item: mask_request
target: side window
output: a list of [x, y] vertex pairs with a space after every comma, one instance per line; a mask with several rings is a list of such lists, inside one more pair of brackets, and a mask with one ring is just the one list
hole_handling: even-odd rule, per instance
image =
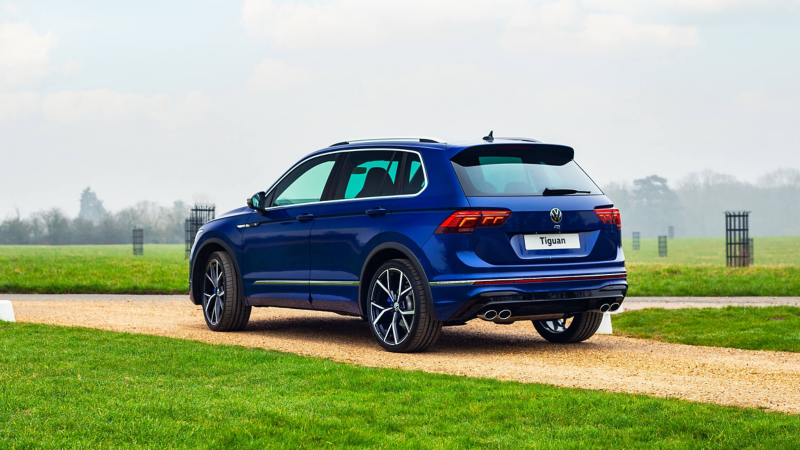
[[406, 157], [405, 170], [405, 179], [403, 185], [403, 195], [409, 195], [418, 193], [424, 188], [426, 181], [424, 171], [418, 154], [408, 152]]
[[337, 154], [332, 154], [311, 159], [296, 168], [280, 182], [274, 191], [274, 199], [273, 206], [282, 206], [320, 201], [328, 179], [335, 164]]
[[392, 151], [355, 151], [349, 153], [343, 166], [337, 187], [334, 196], [334, 200], [377, 197], [381, 196], [396, 195], [398, 186], [396, 179], [399, 163], [399, 153]]

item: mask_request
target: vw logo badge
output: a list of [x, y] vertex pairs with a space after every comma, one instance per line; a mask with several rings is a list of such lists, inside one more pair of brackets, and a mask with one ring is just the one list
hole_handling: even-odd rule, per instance
[[550, 212], [550, 216], [551, 220], [555, 223], [560, 223], [562, 219], [562, 212], [561, 210], [557, 208], [553, 208]]

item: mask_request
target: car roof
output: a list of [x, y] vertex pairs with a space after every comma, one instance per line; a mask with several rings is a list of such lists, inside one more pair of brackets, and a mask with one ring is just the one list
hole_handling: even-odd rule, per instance
[[467, 148], [478, 146], [505, 145], [550, 145], [531, 138], [510, 138], [498, 137], [491, 140], [483, 139], [477, 139], [454, 143], [448, 143], [438, 139], [422, 137], [424, 138], [385, 138], [361, 139], [342, 141], [312, 153], [302, 159], [328, 153], [357, 149], [378, 148], [391, 148], [415, 150], [422, 149], [445, 151], [448, 158], [452, 158], [456, 154]]

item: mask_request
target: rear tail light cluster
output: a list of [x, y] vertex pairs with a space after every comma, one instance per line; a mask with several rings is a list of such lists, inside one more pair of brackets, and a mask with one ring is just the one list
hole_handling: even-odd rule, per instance
[[594, 211], [603, 224], [616, 224], [617, 229], [621, 229], [621, 220], [620, 213], [618, 209], [597, 209]]
[[472, 233], [477, 227], [499, 227], [506, 221], [511, 214], [511, 211], [457, 211], [449, 216], [437, 229], [435, 233]]

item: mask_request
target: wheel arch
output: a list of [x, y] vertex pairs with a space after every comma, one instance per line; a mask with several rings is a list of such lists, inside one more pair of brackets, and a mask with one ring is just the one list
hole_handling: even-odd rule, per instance
[[193, 289], [194, 286], [200, 286], [204, 272], [201, 267], [212, 253], [219, 251], [223, 251], [227, 253], [232, 261], [234, 266], [236, 279], [241, 283], [241, 273], [236, 255], [228, 244], [222, 239], [211, 237], [204, 240], [198, 249], [196, 253], [190, 269], [190, 278], [192, 289], [190, 289], [191, 295], [190, 299], [194, 304], [198, 305], [202, 304], [202, 291]]
[[366, 306], [369, 284], [378, 268], [387, 261], [394, 259], [408, 259], [415, 267], [422, 279], [424, 286], [429, 311], [435, 312], [431, 290], [428, 281], [424, 268], [420, 261], [413, 252], [407, 247], [399, 243], [393, 242], [386, 242], [375, 247], [370, 253], [366, 259], [361, 272], [358, 295], [358, 304], [361, 317], [366, 317]]

